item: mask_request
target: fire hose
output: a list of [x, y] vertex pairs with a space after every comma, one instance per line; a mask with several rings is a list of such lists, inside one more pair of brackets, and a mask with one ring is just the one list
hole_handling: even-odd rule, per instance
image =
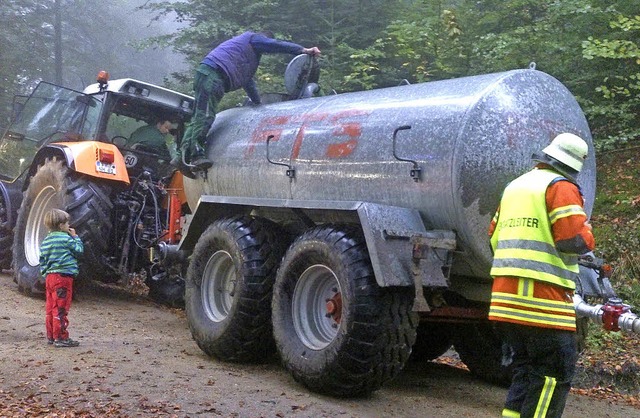
[[640, 334], [640, 318], [630, 310], [630, 306], [623, 303], [621, 299], [617, 298], [609, 298], [605, 304], [588, 305], [579, 294], [574, 294], [573, 299], [575, 309], [577, 317], [586, 317], [598, 324], [603, 326], [603, 328], [609, 331], [620, 331]]

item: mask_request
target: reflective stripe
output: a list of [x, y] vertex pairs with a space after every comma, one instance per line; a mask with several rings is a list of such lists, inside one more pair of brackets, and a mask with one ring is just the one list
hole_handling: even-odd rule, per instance
[[518, 294], [521, 295], [525, 296], [529, 296], [530, 286], [533, 287], [533, 284], [530, 279], [520, 278], [518, 281]]
[[492, 276], [503, 276], [526, 277], [529, 275], [526, 271], [533, 271], [537, 273], [536, 279], [545, 281], [556, 284], [563, 287], [571, 289], [575, 289], [576, 272], [569, 271], [543, 262], [516, 258], [511, 258], [507, 259], [501, 258], [494, 258], [492, 271], [491, 272]]
[[545, 313], [527, 312], [515, 309], [499, 306], [491, 306], [489, 312], [489, 319], [496, 320], [498, 318], [509, 319], [533, 325], [537, 324], [560, 327], [564, 329], [575, 330], [576, 324], [575, 317], [570, 317], [563, 315], [556, 315]]
[[520, 249], [537, 251], [559, 257], [566, 266], [570, 269], [577, 272], [578, 267], [577, 260], [578, 260], [577, 255], [569, 254], [558, 252], [555, 247], [547, 243], [533, 240], [521, 239], [509, 239], [499, 241], [496, 247], [496, 250], [501, 249], [518, 250]]
[[497, 259], [518, 258], [522, 258], [535, 261], [543, 262], [552, 266], [572, 272], [576, 275], [579, 273], [578, 265], [573, 260], [577, 261], [577, 256], [569, 255], [558, 258], [561, 260], [566, 259], [567, 263], [564, 263], [564, 267], [561, 265], [557, 265], [549, 263], [545, 260], [547, 258], [544, 253], [541, 253], [534, 250], [517, 249], [513, 249], [509, 251], [510, 256], [504, 255], [504, 253], [500, 254], [496, 257]]
[[552, 377], [545, 376], [545, 383], [542, 390], [537, 406], [534, 416], [536, 418], [545, 418], [555, 389], [556, 383], [556, 379]]
[[504, 293], [494, 292], [491, 297], [491, 303], [497, 302], [500, 303], [507, 303], [528, 308], [541, 309], [562, 313], [575, 314], [575, 310], [573, 303], [554, 301], [546, 299], [537, 299]]
[[502, 411], [502, 418], [520, 418], [521, 414], [519, 412], [505, 408]]
[[555, 209], [549, 213], [549, 219], [552, 225], [559, 219], [570, 216], [575, 215], [584, 215], [586, 218], [586, 214], [583, 209], [583, 208], [578, 205], [570, 205], [568, 206], [560, 207]]
[[517, 289], [503, 290], [493, 289], [491, 297], [489, 315], [489, 320], [516, 323], [524, 325], [575, 331], [576, 327], [575, 322], [576, 314], [572, 299], [564, 299], [561, 293], [554, 296], [560, 298], [534, 297], [537, 286], [547, 287], [556, 285], [537, 283], [535, 279], [517, 278]]
[[533, 240], [521, 239], [506, 239], [499, 241], [496, 249], [524, 249], [540, 251], [546, 253], [552, 254], [556, 251], [554, 246], [547, 243]]

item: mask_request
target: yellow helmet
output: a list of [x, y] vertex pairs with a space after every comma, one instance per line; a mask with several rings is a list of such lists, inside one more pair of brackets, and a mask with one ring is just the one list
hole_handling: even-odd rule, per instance
[[543, 153], [567, 166], [576, 172], [580, 172], [583, 166], [584, 161], [587, 157], [588, 151], [588, 145], [583, 139], [576, 135], [571, 133], [562, 133], [557, 135], [549, 145], [542, 150]]

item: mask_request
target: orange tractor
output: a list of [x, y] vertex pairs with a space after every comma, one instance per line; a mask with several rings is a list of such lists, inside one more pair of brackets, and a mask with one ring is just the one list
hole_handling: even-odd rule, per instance
[[71, 214], [71, 223], [85, 243], [85, 252], [80, 261], [79, 285], [88, 280], [107, 282], [125, 282], [136, 276], [143, 277], [153, 299], [172, 305], [182, 305], [184, 289], [183, 271], [185, 267], [177, 247], [184, 215], [189, 210], [182, 190], [182, 175], [169, 165], [172, 150], [170, 134], [166, 136], [167, 146], [160, 148], [131, 142], [131, 134], [139, 128], [153, 125], [157, 120], [170, 121], [173, 135], [183, 135], [185, 121], [191, 116], [193, 105], [191, 97], [160, 87], [131, 79], [109, 81], [107, 73], [101, 72], [98, 82], [79, 92], [42, 81], [23, 103], [15, 102], [13, 120], [0, 142], [0, 267], [13, 270], [14, 280], [25, 293], [38, 293], [43, 291], [43, 279], [39, 272], [39, 246], [47, 233], [43, 217], [50, 208], [61, 208]]

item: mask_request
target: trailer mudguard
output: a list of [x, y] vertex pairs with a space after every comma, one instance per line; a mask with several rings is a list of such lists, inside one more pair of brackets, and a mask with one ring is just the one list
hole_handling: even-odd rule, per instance
[[[443, 288], [448, 287], [447, 279], [443, 274], [448, 252], [452, 249], [451, 242], [455, 243], [455, 234], [451, 231], [428, 231], [425, 226], [417, 210], [359, 201], [320, 201], [202, 195], [193, 213], [188, 219], [183, 229], [184, 234], [179, 245], [179, 250], [192, 251], [199, 237], [211, 222], [222, 217], [250, 214], [255, 210], [269, 209], [270, 213], [279, 212], [290, 217], [300, 217], [308, 220], [310, 227], [315, 220], [340, 219], [341, 222], [358, 222], [363, 230], [370, 258], [378, 285], [382, 287], [393, 286], [414, 286], [414, 275], [420, 276], [423, 286]], [[443, 238], [447, 241], [447, 245], [441, 245]], [[425, 250], [431, 245], [433, 251]]]

